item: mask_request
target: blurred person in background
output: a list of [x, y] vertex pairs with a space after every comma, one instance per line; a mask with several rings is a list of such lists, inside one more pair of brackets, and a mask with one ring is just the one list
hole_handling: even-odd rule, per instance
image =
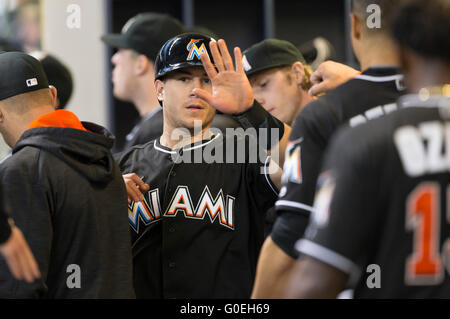
[[114, 96], [121, 100], [133, 103], [140, 116], [140, 121], [126, 137], [126, 142], [123, 149], [127, 149], [135, 145], [144, 144], [160, 136], [163, 129], [163, 118], [162, 109], [156, 96], [156, 92], [154, 88], [154, 63], [159, 50], [167, 40], [185, 31], [183, 25], [176, 19], [166, 14], [148, 12], [139, 14], [129, 19], [122, 29], [121, 34], [106, 34], [101, 38], [104, 43], [119, 50], [113, 56], [111, 61], [114, 66], [112, 73], [113, 89]]

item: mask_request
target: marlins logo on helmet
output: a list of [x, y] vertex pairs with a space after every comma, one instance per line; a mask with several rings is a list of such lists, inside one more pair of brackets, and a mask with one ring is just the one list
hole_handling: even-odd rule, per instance
[[189, 52], [188, 56], [186, 60], [189, 61], [193, 60], [195, 56], [196, 56], [199, 60], [202, 53], [205, 53], [209, 56], [204, 43], [201, 44], [200, 48], [197, 47], [196, 43], [202, 40], [200, 39], [193, 39], [188, 43], [187, 48], [187, 49]]

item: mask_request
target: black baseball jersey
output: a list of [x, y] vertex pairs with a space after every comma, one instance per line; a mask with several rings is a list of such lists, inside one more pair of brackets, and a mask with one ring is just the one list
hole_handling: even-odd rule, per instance
[[[212, 139], [172, 150], [161, 145], [158, 140], [134, 148], [122, 155], [118, 161], [123, 173], [135, 173], [150, 185], [150, 191], [145, 194], [145, 201], [129, 204], [129, 222], [132, 233], [135, 289], [138, 298], [250, 298], [259, 250], [263, 240], [264, 214], [276, 201], [277, 193], [267, 173], [270, 158], [265, 155], [252, 159], [251, 148], [247, 147], [240, 150], [237, 146], [240, 139], [217, 134]], [[214, 161], [204, 156], [212, 153], [217, 156]]]
[[450, 245], [450, 98], [437, 96], [424, 101], [417, 96], [406, 96], [399, 101], [400, 110], [385, 117], [339, 134], [327, 153], [324, 169], [318, 180], [320, 187], [314, 204], [315, 210], [305, 234], [306, 238], [299, 241], [296, 246], [300, 252], [318, 259], [350, 275], [356, 285], [355, 298], [450, 298], [450, 279], [448, 273]]
[[396, 110], [395, 102], [403, 89], [402, 81], [403, 77], [395, 67], [372, 67], [315, 101], [308, 104], [295, 120], [286, 150], [285, 162], [283, 170], [283, 186], [280, 191], [280, 195], [275, 207], [278, 215], [271, 234], [273, 241], [282, 249], [293, 258], [298, 257], [293, 245], [302, 235], [307, 225], [314, 198], [317, 179], [322, 163], [323, 155], [331, 137], [341, 125], [352, 127]]

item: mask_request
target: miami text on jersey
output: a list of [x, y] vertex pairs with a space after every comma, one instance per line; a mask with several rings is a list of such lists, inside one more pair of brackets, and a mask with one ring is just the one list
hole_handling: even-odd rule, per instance
[[[207, 214], [211, 223], [218, 219], [219, 224], [225, 227], [234, 230], [234, 207], [235, 197], [228, 195], [224, 195], [221, 188], [214, 200], [207, 185], [205, 187], [195, 209], [191, 197], [188, 186], [178, 186], [164, 214], [164, 217], [175, 217], [179, 213], [183, 213], [185, 218], [200, 220], [204, 219]], [[159, 190], [155, 189], [148, 192], [144, 201], [138, 202], [131, 202], [128, 206], [128, 213], [129, 223], [138, 234], [139, 230], [139, 221], [140, 219], [146, 226], [161, 219], [161, 208], [159, 198]]]

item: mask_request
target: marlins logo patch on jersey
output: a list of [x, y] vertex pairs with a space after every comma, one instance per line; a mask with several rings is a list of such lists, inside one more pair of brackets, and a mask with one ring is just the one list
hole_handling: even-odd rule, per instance
[[303, 137], [293, 141], [288, 142], [285, 153], [285, 162], [283, 168], [283, 172], [282, 183], [285, 184], [289, 181], [294, 183], [301, 184], [302, 182], [301, 156], [301, 142], [303, 141]]
[[192, 61], [196, 56], [199, 61], [202, 53], [205, 53], [209, 56], [204, 43], [202, 43], [200, 47], [197, 46], [197, 42], [201, 41], [198, 39], [193, 39], [188, 43], [187, 48], [187, 49], [189, 52], [188, 56], [186, 60], [188, 61]]

